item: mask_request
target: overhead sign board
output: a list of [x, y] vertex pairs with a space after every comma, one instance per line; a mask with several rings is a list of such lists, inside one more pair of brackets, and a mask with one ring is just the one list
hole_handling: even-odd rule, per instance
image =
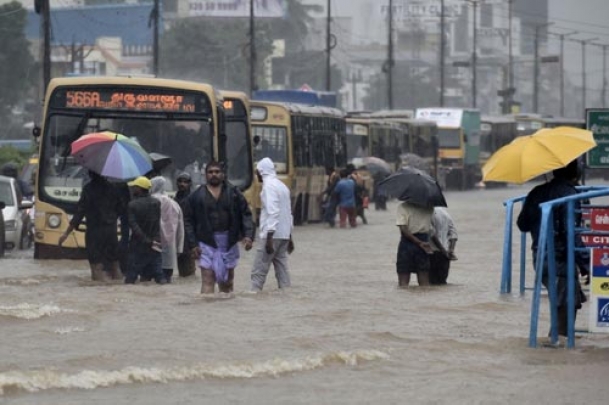
[[457, 128], [461, 127], [462, 123], [463, 110], [459, 109], [443, 108], [424, 108], [416, 110], [415, 118], [433, 121], [437, 123], [438, 127], [451, 128]]
[[586, 128], [593, 132], [594, 138], [597, 144], [598, 145], [587, 153], [587, 166], [591, 168], [609, 168], [609, 109], [586, 109]]
[[[250, 1], [242, 0], [188, 0], [188, 15], [192, 17], [196, 16], [207, 17], [250, 17]], [[254, 13], [255, 17], [270, 17], [281, 18], [287, 16], [287, 2], [284, 0], [254, 0]]]

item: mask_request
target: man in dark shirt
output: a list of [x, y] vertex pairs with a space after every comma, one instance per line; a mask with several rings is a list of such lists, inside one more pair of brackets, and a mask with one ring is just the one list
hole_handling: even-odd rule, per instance
[[139, 177], [127, 184], [131, 187], [133, 197], [128, 206], [129, 224], [131, 231], [131, 237], [129, 245], [129, 268], [124, 282], [130, 284], [135, 283], [139, 277], [144, 280], [154, 279], [159, 284], [166, 284], [162, 269], [160, 229], [160, 221], [161, 209], [159, 200], [149, 195], [151, 184], [150, 180], [145, 177]]
[[198, 260], [202, 275], [202, 286], [201, 293], [206, 294], [213, 293], [216, 282], [221, 292], [229, 293], [233, 291], [234, 270], [238, 263], [239, 257], [238, 241], [242, 241], [247, 252], [251, 249], [254, 236], [254, 229], [251, 212], [243, 195], [237, 188], [225, 181], [224, 171], [220, 163], [211, 161], [206, 165], [206, 184], [192, 193], [183, 206], [186, 236], [191, 252]]
[[[195, 262], [188, 247], [188, 243], [186, 238], [184, 238], [184, 245], [182, 253], [178, 254], [178, 271], [180, 277], [187, 277], [195, 275], [196, 267]], [[184, 172], [176, 178], [177, 191], [173, 199], [179, 204], [184, 212], [184, 204], [190, 195], [191, 193], [192, 182], [191, 177], [188, 173]]]
[[[550, 181], [536, 187], [527, 195], [517, 222], [519, 229], [523, 232], [530, 232], [532, 239], [532, 249], [534, 265], [536, 261], [541, 220], [541, 211], [539, 204], [552, 200], [573, 195], [579, 193], [575, 187], [579, 178], [577, 159], [565, 167], [553, 171], [554, 178]], [[553, 215], [555, 253], [557, 278], [558, 334], [567, 336], [567, 245], [566, 240], [568, 226], [579, 226], [581, 219], [581, 215], [577, 215], [575, 224], [567, 224], [565, 216], [565, 205], [555, 207]], [[575, 262], [582, 275], [589, 275], [589, 252], [575, 250]], [[586, 299], [581, 289], [578, 277], [576, 277], [576, 313]], [[546, 259], [542, 275], [542, 282], [547, 289], [548, 278], [547, 260]], [[584, 247], [580, 237], [576, 234], [575, 247]], [[575, 210], [577, 213], [581, 209], [579, 201], [575, 201]]]
[[90, 170], [89, 174], [90, 182], [83, 187], [77, 206], [77, 210], [64, 234], [60, 236], [58, 244], [62, 245], [70, 234], [77, 228], [86, 216], [86, 223], [85, 240], [88, 260], [90, 265], [92, 280], [97, 281], [104, 281], [108, 278], [117, 279], [121, 278], [118, 266], [119, 259], [117, 233], [118, 219], [122, 214], [125, 207], [116, 188], [101, 176]]

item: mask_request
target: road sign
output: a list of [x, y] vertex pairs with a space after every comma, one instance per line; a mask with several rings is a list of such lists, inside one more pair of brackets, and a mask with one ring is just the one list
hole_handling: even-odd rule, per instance
[[592, 332], [598, 332], [609, 333], [609, 249], [605, 248], [593, 248], [591, 258], [591, 277], [590, 300], [589, 323], [589, 330]]
[[586, 109], [586, 128], [593, 132], [594, 138], [598, 145], [587, 153], [587, 166], [591, 168], [609, 168], [609, 109]]

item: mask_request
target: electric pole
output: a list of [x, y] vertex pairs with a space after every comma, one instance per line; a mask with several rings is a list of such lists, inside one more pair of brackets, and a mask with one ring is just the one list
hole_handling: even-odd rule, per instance
[[388, 56], [386, 64], [387, 82], [387, 87], [388, 107], [391, 111], [393, 108], [393, 82], [392, 71], [394, 64], [393, 36], [393, 0], [389, 0], [388, 21]]
[[154, 4], [151, 17], [153, 26], [153, 73], [156, 78], [159, 74], [159, 19], [160, 13], [159, 6], [159, 0], [154, 0]]
[[[512, 29], [513, 7], [513, 0], [508, 0], [508, 22], [509, 26], [508, 31], [508, 84], [507, 88], [514, 89], [514, 75], [513, 70], [514, 66], [513, 59], [513, 44]], [[512, 112], [513, 96], [510, 96], [508, 102], [508, 106], [503, 110], [507, 110], [507, 112]]]
[[546, 23], [540, 24], [535, 25], [534, 50], [534, 69], [533, 92], [533, 112], [538, 114], [538, 104], [539, 82], [539, 78], [540, 74], [539, 69], [539, 40], [540, 30], [549, 26], [553, 24], [553, 22]]
[[587, 87], [586, 74], [586, 43], [599, 39], [596, 37], [584, 40], [575, 40], [580, 43], [582, 47], [582, 108], [585, 112], [586, 107], [587, 97], [587, 92], [586, 85]]
[[441, 0], [440, 5], [440, 55], [440, 106], [444, 107], [445, 81], [445, 18], [445, 0]]
[[250, 40], [250, 64], [249, 68], [250, 72], [250, 97], [253, 97], [253, 92], [257, 90], [256, 77], [256, 65], [257, 59], [255, 39], [255, 14], [254, 10], [255, 2], [254, 0], [250, 0], [250, 22], [249, 26], [250, 30], [249, 34]]
[[472, 105], [475, 109], [477, 106], [477, 9], [479, 0], [465, 0], [472, 4], [473, 8], [473, 38], [471, 62], [472, 74]]
[[326, 91], [331, 91], [331, 52], [332, 46], [331, 17], [331, 0], [327, 0], [326, 38]]
[[603, 55], [603, 59], [602, 63], [603, 69], [603, 73], [602, 94], [602, 104], [603, 108], [606, 108], [606, 93], [607, 87], [606, 72], [607, 68], [606, 63], [606, 57], [607, 49], [608, 45], [604, 44], [603, 46], [602, 44]]
[[560, 116], [563, 117], [565, 116], [564, 107], [564, 39], [568, 36], [576, 34], [578, 32], [574, 31], [569, 33], [559, 35], [560, 41]]
[[51, 79], [51, 48], [50, 44], [51, 38], [51, 31], [50, 8], [50, 0], [42, 0], [42, 6], [40, 11], [42, 12], [43, 37], [43, 98], [46, 93], [47, 88]]

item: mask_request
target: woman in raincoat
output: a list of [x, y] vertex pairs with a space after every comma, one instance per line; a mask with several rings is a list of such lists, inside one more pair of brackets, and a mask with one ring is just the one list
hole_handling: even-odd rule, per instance
[[184, 227], [182, 211], [178, 203], [165, 194], [165, 178], [158, 176], [151, 179], [152, 187], [150, 192], [152, 196], [160, 201], [161, 205], [161, 222], [160, 226], [161, 234], [162, 256], [162, 266], [165, 277], [168, 283], [171, 282], [171, 278], [173, 274], [173, 270], [178, 268], [177, 260], [178, 254], [182, 253], [184, 244]]

